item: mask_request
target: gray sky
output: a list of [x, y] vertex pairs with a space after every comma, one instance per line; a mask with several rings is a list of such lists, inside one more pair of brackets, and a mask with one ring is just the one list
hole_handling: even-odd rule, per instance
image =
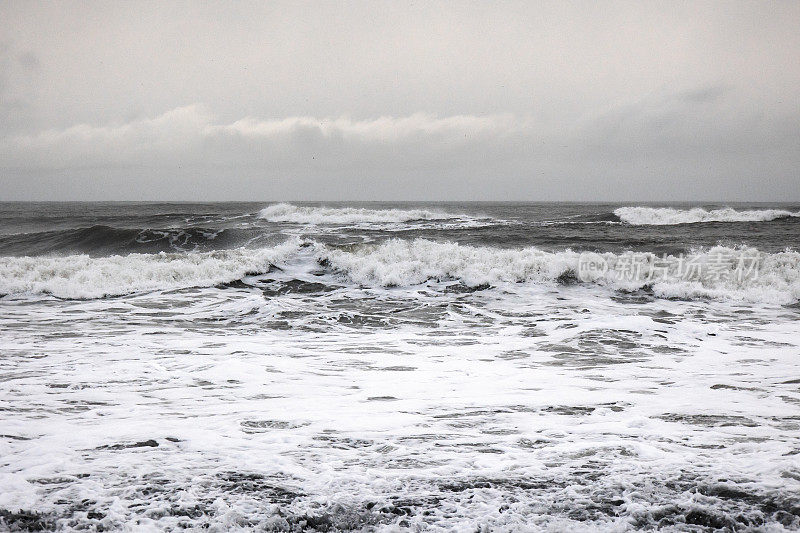
[[0, 199], [331, 200], [688, 200], [751, 201], [800, 200], [800, 1], [781, 2], [277, 2], [50, 2], [8, 1], [0, 3]]

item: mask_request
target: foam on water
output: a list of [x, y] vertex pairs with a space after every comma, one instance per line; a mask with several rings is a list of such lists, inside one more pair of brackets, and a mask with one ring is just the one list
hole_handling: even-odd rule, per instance
[[[58, 301], [33, 307], [23, 300], [5, 302], [0, 321], [4, 351], [0, 374], [8, 389], [4, 396], [0, 506], [6, 528], [34, 523], [50, 528], [162, 530], [184, 528], [236, 531], [365, 530], [622, 531], [637, 527], [681, 531], [716, 528], [788, 531], [800, 527], [800, 461], [797, 390], [799, 321], [779, 307], [656, 300], [645, 305], [614, 300], [586, 286], [521, 285], [516, 292], [436, 293], [417, 288], [372, 289], [347, 285], [323, 292], [292, 292], [265, 298], [256, 287], [211, 288], [181, 295], [151, 293], [113, 301]], [[378, 325], [352, 319], [386, 319]], [[286, 270], [277, 277], [304, 275]]]
[[737, 211], [729, 207], [718, 209], [708, 210], [698, 207], [686, 210], [670, 208], [634, 207], [622, 207], [613, 211], [622, 221], [632, 225], [671, 225], [710, 222], [760, 222], [793, 217], [800, 217], [800, 212], [793, 212], [778, 209], [746, 210]]

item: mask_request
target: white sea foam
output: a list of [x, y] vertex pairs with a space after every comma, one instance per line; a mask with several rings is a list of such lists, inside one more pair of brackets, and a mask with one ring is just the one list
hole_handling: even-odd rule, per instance
[[[269, 299], [250, 293], [149, 294], [115, 303], [78, 301], [40, 305], [4, 300], [0, 320], [4, 385], [0, 477], [1, 530], [24, 525], [32, 512], [63, 530], [118, 530], [301, 531], [316, 523], [336, 531], [625, 531], [637, 529], [696, 530], [703, 523], [730, 525], [729, 530], [792, 531], [798, 528], [797, 387], [800, 320], [787, 310], [719, 302], [656, 301], [643, 305], [614, 301], [587, 286], [555, 291], [543, 285], [521, 284], [514, 292], [493, 291], [472, 297], [416, 291], [347, 288], [346, 298], [289, 294]], [[369, 329], [341, 325], [342, 316], [378, 312], [384, 319], [405, 318], [401, 324]], [[290, 317], [292, 327], [270, 327], [270, 319], [280, 313]], [[415, 313], [428, 313], [424, 325], [415, 325]], [[301, 328], [307, 318], [316, 326], [312, 333]], [[220, 313], [220, 305], [239, 309], [237, 313]]]
[[800, 217], [800, 212], [792, 212], [785, 210], [772, 209], [756, 210], [746, 210], [738, 211], [728, 207], [720, 209], [708, 210], [698, 207], [686, 210], [670, 208], [635, 207], [622, 207], [613, 211], [622, 221], [632, 225], [670, 225], [707, 222], [752, 222], [769, 221], [781, 218], [794, 217]]
[[372, 209], [347, 207], [343, 208], [300, 206], [284, 203], [270, 205], [260, 211], [259, 217], [271, 222], [283, 222], [303, 224], [348, 224], [371, 223], [384, 223], [439, 220], [448, 220], [461, 217], [445, 213], [416, 209], [409, 210], [391, 209]]

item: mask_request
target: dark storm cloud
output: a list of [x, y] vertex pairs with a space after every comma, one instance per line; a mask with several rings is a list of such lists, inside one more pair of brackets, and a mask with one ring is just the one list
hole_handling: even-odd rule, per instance
[[0, 9], [0, 117], [0, 195], [4, 198], [247, 199], [520, 199], [631, 200], [686, 199], [759, 200], [800, 198], [800, 89], [798, 4], [658, 3], [502, 3], [403, 5], [395, 3], [166, 4], [6, 3]]

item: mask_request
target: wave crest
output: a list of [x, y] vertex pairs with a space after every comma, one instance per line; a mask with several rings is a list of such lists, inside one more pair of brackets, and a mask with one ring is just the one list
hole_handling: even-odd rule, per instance
[[[470, 287], [491, 286], [513, 291], [513, 284], [578, 282], [618, 290], [651, 289], [655, 296], [686, 299], [701, 298], [745, 300], [785, 304], [800, 300], [800, 253], [792, 251], [768, 254], [754, 249], [734, 249], [720, 246], [684, 257], [664, 256], [641, 252], [589, 254], [570, 251], [549, 252], [533, 248], [503, 249], [436, 242], [422, 239], [406, 240], [394, 239], [377, 244], [338, 249], [316, 243], [293, 239], [275, 247], [262, 249], [241, 249], [210, 252], [139, 254], [94, 258], [84, 255], [53, 257], [0, 257], [0, 294], [47, 294], [69, 298], [94, 298], [150, 291], [213, 286], [236, 281], [250, 275], [267, 273], [272, 265], [313, 274], [322, 264], [329, 273], [343, 279], [345, 284], [375, 287], [411, 287], [419, 284], [457, 281]], [[743, 255], [758, 259], [756, 276], [737, 276], [737, 259]], [[717, 276], [704, 278], [683, 276], [680, 269], [688, 262], [698, 268], [716, 272]], [[640, 264], [642, 269], [620, 271], [621, 266]], [[588, 255], [594, 268], [587, 274], [585, 268]], [[649, 276], [656, 268], [660, 276]]]
[[270, 265], [287, 259], [298, 247], [298, 242], [290, 241], [272, 248], [256, 250], [237, 249], [202, 253], [179, 253], [133, 254], [94, 258], [87, 255], [75, 255], [51, 257], [0, 257], [0, 294], [49, 294], [65, 298], [97, 298], [157, 290], [166, 290], [193, 287], [206, 287], [238, 280], [249, 274], [268, 272]]
[[260, 211], [259, 217], [270, 222], [283, 222], [303, 224], [347, 224], [370, 223], [392, 223], [433, 220], [447, 220], [459, 218], [453, 215], [417, 209], [408, 210], [392, 209], [373, 209], [345, 207], [345, 208], [299, 206], [284, 203], [270, 205]]
[[[535, 248], [505, 249], [466, 246], [418, 239], [412, 241], [392, 240], [379, 245], [365, 246], [352, 251], [326, 250], [321, 259], [356, 283], [389, 287], [415, 285], [431, 280], [458, 280], [469, 286], [532, 282], [537, 283], [576, 279], [582, 267], [581, 262], [585, 254], [571, 251], [547, 252]], [[651, 288], [656, 296], [675, 298], [710, 298], [789, 303], [800, 299], [800, 253], [789, 251], [773, 254], [761, 253], [754, 249], [734, 249], [720, 246], [685, 257], [659, 257], [654, 254], [638, 252], [591, 254], [601, 259], [607, 268], [583, 280], [615, 289], [632, 290]], [[743, 254], [758, 258], [757, 276], [737, 276], [737, 259]], [[706, 270], [716, 270], [716, 279], [694, 279], [681, 274], [680, 270], [687, 263]], [[631, 264], [650, 266], [627, 276], [619, 268]], [[657, 265], [661, 275], [655, 278], [649, 275]]]
[[671, 225], [710, 222], [760, 222], [793, 217], [800, 217], [800, 212], [792, 212], [785, 210], [772, 209], [756, 210], [746, 210], [738, 211], [728, 207], [719, 209], [709, 210], [698, 207], [685, 210], [670, 208], [633, 207], [622, 207], [615, 210], [614, 214], [622, 221], [632, 225]]
[[241, 230], [228, 230], [197, 227], [156, 229], [144, 228], [113, 227], [102, 225], [95, 225], [90, 227], [83, 227], [28, 233], [0, 235], [0, 253], [18, 255], [38, 255], [59, 252], [73, 253], [77, 252], [97, 254], [102, 253], [120, 253], [129, 252], [152, 253], [162, 251], [197, 251], [212, 244], [218, 245], [235, 244], [238, 238], [243, 237]]

